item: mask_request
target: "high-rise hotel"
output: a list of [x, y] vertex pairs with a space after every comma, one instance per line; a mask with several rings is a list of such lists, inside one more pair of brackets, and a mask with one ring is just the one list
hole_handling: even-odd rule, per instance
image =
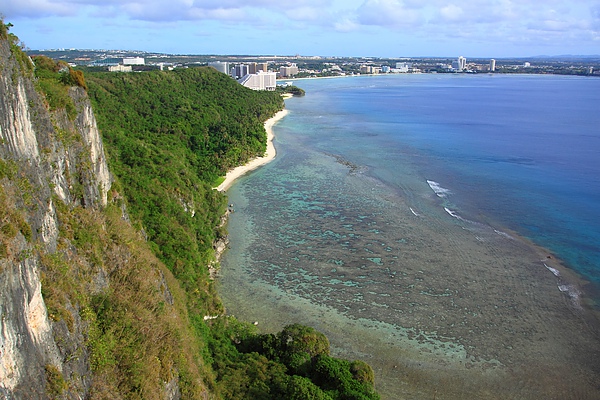
[[461, 71], [465, 70], [466, 68], [466, 58], [462, 56], [459, 56], [458, 59], [458, 70]]

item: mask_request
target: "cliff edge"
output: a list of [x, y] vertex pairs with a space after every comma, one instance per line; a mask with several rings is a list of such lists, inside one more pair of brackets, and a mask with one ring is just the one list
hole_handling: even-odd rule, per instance
[[46, 101], [34, 88], [32, 61], [6, 36], [0, 40], [0, 144], [2, 219], [1, 223], [0, 290], [0, 392], [6, 398], [43, 397], [47, 394], [46, 383], [48, 375], [79, 376], [71, 386], [83, 389], [88, 386], [89, 364], [83, 339], [84, 327], [78, 320], [71, 332], [63, 324], [55, 324], [50, 320], [42, 292], [42, 255], [56, 252], [58, 243], [59, 225], [55, 202], [93, 208], [106, 206], [111, 180], [102, 144], [90, 103], [82, 87], [73, 87], [68, 89], [77, 111], [75, 119], [69, 119], [64, 109], [50, 111]]
[[194, 356], [200, 351], [188, 330], [183, 295], [171, 274], [149, 249], [141, 234], [129, 224], [122, 198], [114, 189], [101, 138], [83, 79], [66, 65], [44, 58], [33, 60], [22, 51], [15, 36], [8, 33], [7, 26], [2, 23], [0, 33], [0, 399], [44, 399], [119, 398], [133, 391], [144, 398], [177, 399], [182, 396], [182, 386], [194, 398], [208, 398], [200, 363]]

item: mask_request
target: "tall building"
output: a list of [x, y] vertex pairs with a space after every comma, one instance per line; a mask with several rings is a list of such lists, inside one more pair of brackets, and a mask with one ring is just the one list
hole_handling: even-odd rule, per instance
[[244, 86], [254, 90], [261, 90], [274, 91], [276, 87], [276, 72], [267, 72], [259, 71], [254, 74], [248, 74], [238, 80], [238, 82]]
[[255, 74], [259, 72], [259, 71], [268, 72], [267, 68], [267, 64], [266, 62], [262, 62], [256, 63], [258, 62], [253, 62], [248, 64], [250, 74]]
[[459, 56], [458, 59], [458, 70], [461, 71], [465, 70], [466, 68], [466, 58], [462, 56]]
[[408, 73], [410, 68], [412, 68], [412, 63], [401, 62], [397, 62], [396, 65], [396, 72], [404, 73]]
[[268, 63], [266, 62], [259, 62], [256, 67], [257, 69], [256, 73], [257, 72], [261, 71], [265, 72], [268, 72]]
[[494, 72], [495, 70], [496, 65], [496, 61], [495, 59], [491, 59], [490, 62], [490, 64], [489, 68], [490, 72]]
[[256, 62], [252, 62], [248, 64], [249, 70], [249, 74], [256, 74], [257, 72], [257, 64]]
[[227, 62], [215, 61], [217, 62], [210, 62], [209, 61], [208, 66], [212, 67], [218, 71], [223, 73], [228, 74], [229, 72], [229, 66]]
[[249, 74], [249, 66], [244, 64], [239, 64], [234, 67], [233, 72], [233, 77], [237, 79], [242, 78], [246, 75]]

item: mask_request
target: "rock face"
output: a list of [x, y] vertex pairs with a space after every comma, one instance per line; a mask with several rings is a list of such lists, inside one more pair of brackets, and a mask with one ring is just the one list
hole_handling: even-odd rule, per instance
[[[42, 295], [40, 254], [51, 254], [56, 250], [59, 227], [55, 205], [56, 198], [67, 204], [93, 208], [106, 206], [111, 180], [101, 140], [91, 106], [84, 89], [75, 87], [69, 89], [77, 111], [76, 118], [69, 118], [64, 110], [50, 112], [42, 96], [35, 90], [34, 83], [24, 64], [30, 60], [15, 57], [8, 40], [0, 38], [0, 162], [5, 171], [0, 171], [0, 182], [5, 210], [0, 212], [0, 227], [3, 241], [0, 253], [0, 398], [8, 399], [35, 398], [48, 398], [48, 378], [56, 371], [69, 378], [69, 386], [61, 391], [61, 398], [85, 398], [90, 378], [90, 366], [84, 340], [85, 328], [77, 311], [73, 308], [74, 323], [68, 329], [64, 322], [51, 321]], [[22, 219], [20, 230], [12, 235], [8, 216], [10, 212]], [[6, 170], [10, 170], [11, 178], [7, 178]]]

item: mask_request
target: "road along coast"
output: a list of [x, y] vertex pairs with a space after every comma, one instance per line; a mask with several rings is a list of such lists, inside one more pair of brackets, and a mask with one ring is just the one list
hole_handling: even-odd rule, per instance
[[261, 166], [266, 164], [274, 159], [276, 155], [276, 151], [273, 142], [274, 137], [273, 130], [273, 126], [285, 116], [289, 112], [285, 109], [278, 112], [271, 118], [266, 121], [264, 125], [267, 133], [267, 149], [265, 155], [262, 157], [258, 157], [253, 159], [244, 165], [235, 168], [227, 172], [225, 179], [222, 183], [215, 188], [220, 191], [226, 191], [236, 179], [253, 170]]

